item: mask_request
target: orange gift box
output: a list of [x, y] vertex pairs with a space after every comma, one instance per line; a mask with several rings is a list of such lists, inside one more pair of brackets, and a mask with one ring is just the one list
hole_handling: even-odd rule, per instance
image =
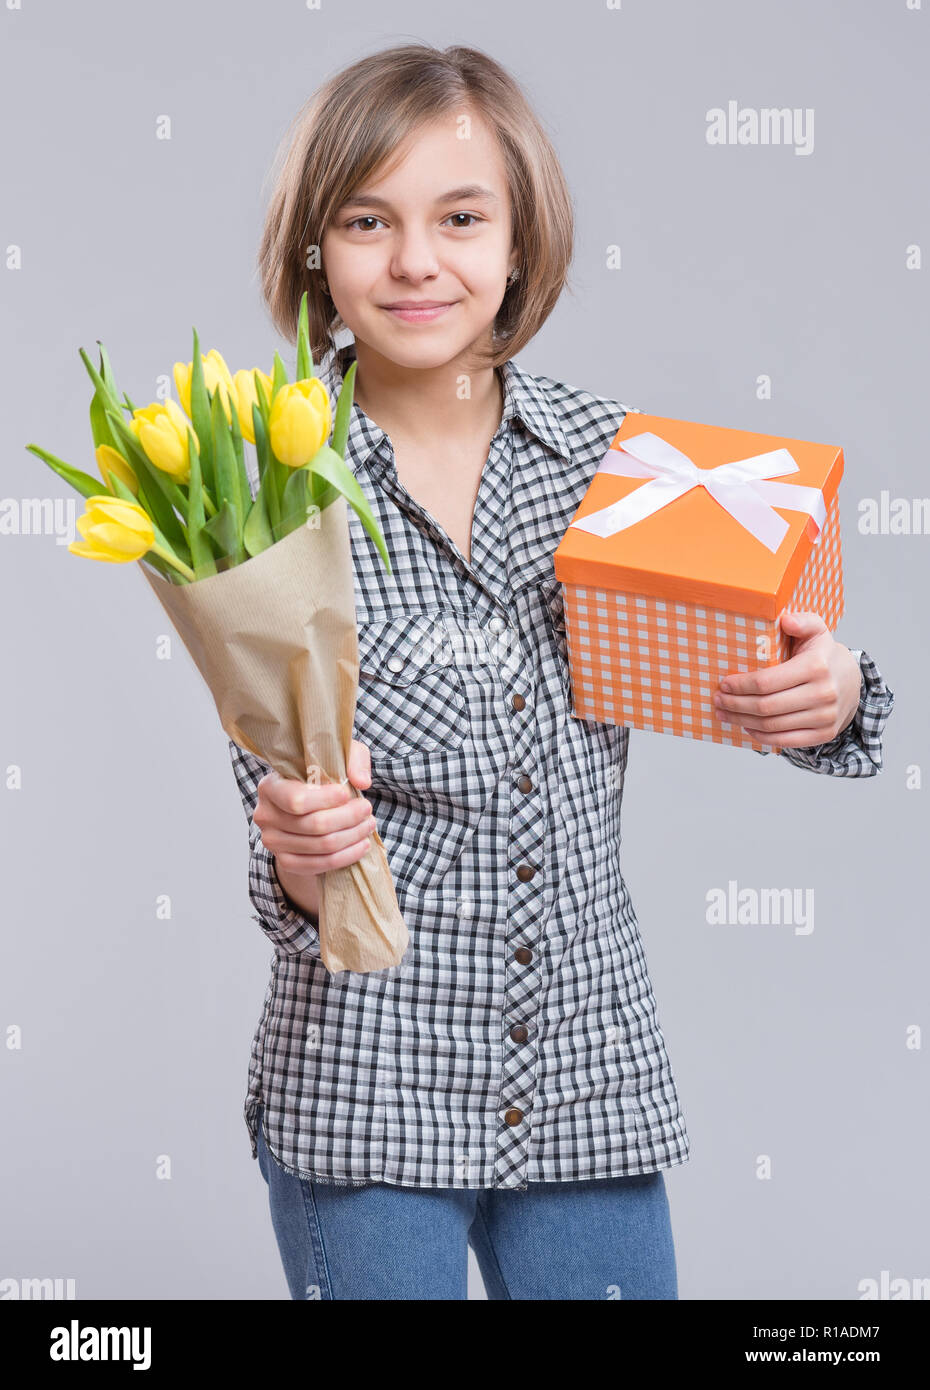
[[844, 611], [838, 496], [844, 461], [841, 447], [631, 412], [624, 419], [554, 555], [554, 570], [563, 592], [573, 717], [779, 753], [778, 745], [762, 743], [714, 714], [713, 695], [725, 674], [767, 667], [790, 657], [790, 639], [779, 630], [782, 610], [816, 611], [833, 632]]

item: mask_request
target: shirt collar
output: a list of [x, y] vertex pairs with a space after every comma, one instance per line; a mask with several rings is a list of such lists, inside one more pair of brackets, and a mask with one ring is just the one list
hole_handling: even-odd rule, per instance
[[[533, 376], [519, 367], [512, 358], [501, 366], [504, 399], [501, 424], [521, 422], [528, 432], [565, 461], [570, 461], [571, 453], [558, 414], [545, 390]], [[335, 401], [351, 362], [356, 359], [354, 340], [328, 350], [315, 367], [316, 373], [326, 385], [331, 397]], [[354, 458], [360, 463], [374, 452], [387, 434], [359, 409], [353, 410], [349, 434]]]

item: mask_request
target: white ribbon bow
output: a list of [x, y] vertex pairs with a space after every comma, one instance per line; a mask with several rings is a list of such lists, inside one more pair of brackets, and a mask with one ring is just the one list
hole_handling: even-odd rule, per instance
[[785, 447], [706, 469], [698, 467], [687, 455], [656, 434], [647, 431], [608, 449], [597, 471], [625, 477], [646, 477], [652, 480], [620, 500], [569, 524], [577, 528], [604, 538], [630, 526], [670, 504], [696, 486], [704, 486], [726, 511], [774, 554], [790, 525], [772, 509], [776, 506], [808, 513], [818, 526], [814, 543], [819, 544], [826, 519], [826, 503], [820, 488], [765, 480], [800, 470], [797, 462]]

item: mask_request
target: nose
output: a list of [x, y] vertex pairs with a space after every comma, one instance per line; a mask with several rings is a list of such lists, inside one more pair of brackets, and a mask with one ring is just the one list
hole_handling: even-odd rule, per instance
[[396, 279], [416, 283], [429, 278], [433, 278], [438, 274], [439, 264], [435, 249], [428, 234], [419, 230], [411, 229], [400, 234], [394, 247], [391, 262], [391, 272]]

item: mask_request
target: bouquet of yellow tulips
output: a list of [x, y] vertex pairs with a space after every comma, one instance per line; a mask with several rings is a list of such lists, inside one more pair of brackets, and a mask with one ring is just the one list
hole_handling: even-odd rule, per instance
[[[345, 458], [356, 363], [347, 370], [334, 414], [326, 387], [315, 374], [308, 338], [307, 295], [303, 294], [298, 321], [296, 381], [290, 382], [278, 352], [271, 377], [258, 369], [231, 373], [218, 351], [201, 354], [195, 328], [191, 363], [175, 363], [174, 379], [181, 405], [170, 399], [137, 409], [125, 393], [121, 401], [103, 344], [98, 368], [79, 350], [94, 387], [90, 416], [99, 480], [32, 443], [26, 447], [86, 498], [86, 513], [76, 520], [82, 540], [67, 547], [76, 555], [113, 563], [137, 562], [209, 687], [228, 737], [287, 777], [317, 782], [348, 781], [346, 769], [358, 688], [358, 656], [353, 573], [347, 504], [352, 507], [391, 572], [384, 538]], [[399, 962], [409, 941], [380, 836], [373, 830], [370, 854], [319, 879], [321, 959], [329, 970], [375, 971]], [[243, 440], [255, 448], [258, 482], [253, 497]]]

